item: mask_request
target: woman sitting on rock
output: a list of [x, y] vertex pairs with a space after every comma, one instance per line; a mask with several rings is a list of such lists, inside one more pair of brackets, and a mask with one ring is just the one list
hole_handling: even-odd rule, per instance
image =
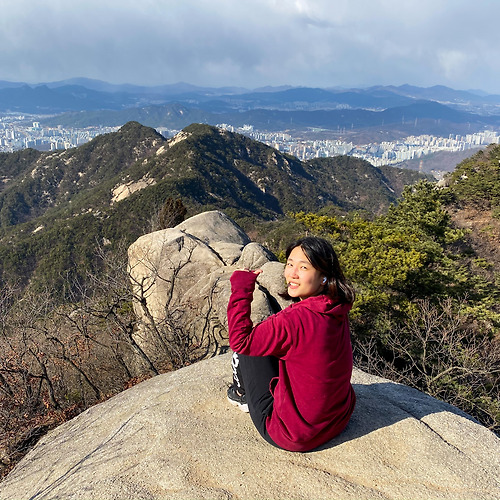
[[237, 270], [231, 277], [231, 295], [228, 306], [229, 343], [232, 350], [233, 384], [228, 390], [228, 400], [249, 413], [257, 429], [264, 439], [273, 445], [291, 451], [308, 451], [320, 446], [340, 433], [347, 424], [355, 406], [355, 395], [351, 385], [352, 359], [348, 314], [354, 300], [354, 292], [344, 277], [333, 247], [324, 238], [306, 237], [289, 246], [286, 252], [285, 278], [288, 296], [295, 301], [292, 305], [254, 326], [250, 318], [252, 297], [257, 277], [262, 271]]

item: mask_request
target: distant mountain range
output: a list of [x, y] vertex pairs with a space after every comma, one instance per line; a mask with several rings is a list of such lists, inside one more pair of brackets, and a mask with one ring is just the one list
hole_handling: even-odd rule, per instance
[[500, 131], [500, 96], [481, 92], [456, 90], [442, 86], [423, 88], [409, 85], [395, 86], [376, 86], [364, 89], [316, 88], [283, 86], [252, 89], [225, 87], [217, 88], [199, 87], [184, 83], [152, 87], [128, 85], [116, 85], [100, 81], [80, 78], [36, 85], [0, 81], [0, 113], [48, 115], [37, 119], [44, 125], [82, 128], [92, 126], [121, 126], [130, 121], [136, 121], [146, 126], [178, 131], [194, 123], [213, 125], [226, 124], [236, 129], [245, 125], [253, 126], [257, 130], [271, 132], [288, 131], [296, 136], [348, 140], [358, 144], [398, 140], [411, 135], [433, 135], [437, 136], [462, 135], [490, 129]]
[[175, 103], [161, 105], [113, 110], [86, 111], [66, 113], [41, 121], [44, 125], [82, 128], [92, 126], [120, 126], [130, 121], [136, 121], [144, 125], [156, 128], [163, 127], [168, 129], [179, 130], [193, 123], [203, 123], [211, 125], [227, 124], [236, 128], [251, 125], [257, 130], [270, 132], [287, 131], [295, 135], [299, 135], [349, 140], [359, 143], [389, 141], [413, 135], [429, 134], [446, 137], [451, 134], [463, 135], [490, 129], [497, 130], [500, 126], [500, 116], [492, 115], [488, 116], [474, 114], [454, 109], [434, 101], [415, 101], [410, 104], [377, 111], [364, 109], [308, 110], [293, 110], [289, 111], [259, 108], [248, 110], [211, 110]]
[[397, 86], [378, 86], [361, 89], [290, 87], [267, 87], [252, 90], [228, 87], [217, 88], [199, 87], [184, 83], [152, 87], [128, 85], [117, 85], [95, 80], [80, 78], [34, 85], [19, 82], [0, 81], [0, 111], [36, 114], [52, 114], [71, 113], [56, 118], [53, 122], [70, 125], [121, 125], [134, 119], [146, 125], [183, 128], [193, 122], [203, 122], [214, 125], [223, 122], [237, 126], [244, 123], [265, 129], [325, 128], [329, 130], [365, 127], [383, 127], [394, 124], [418, 126], [418, 120], [442, 120], [454, 126], [450, 133], [465, 130], [463, 125], [475, 130], [500, 124], [500, 95], [489, 95], [476, 91], [461, 91], [442, 86], [424, 88], [407, 85]]
[[[480, 114], [500, 113], [500, 95], [489, 95], [479, 91], [469, 91], [457, 90], [443, 86], [424, 88], [408, 85], [345, 89], [341, 88], [317, 88], [284, 86], [278, 87], [267, 87], [251, 90], [238, 87], [222, 87], [216, 88], [195, 86], [184, 82], [159, 86], [139, 86], [127, 84], [112, 84], [102, 81], [83, 78], [75, 78], [62, 81], [34, 84], [0, 81], [0, 110], [14, 110], [37, 113], [41, 110], [60, 111], [100, 109], [114, 109], [132, 106], [138, 104], [164, 104], [173, 101], [186, 104], [193, 104], [203, 107], [215, 107], [249, 109], [261, 108], [278, 109], [336, 109], [347, 106], [351, 108], [381, 110], [392, 107], [406, 105], [419, 100], [429, 100]], [[58, 104], [56, 97], [61, 97]], [[492, 107], [488, 113], [487, 107]]]

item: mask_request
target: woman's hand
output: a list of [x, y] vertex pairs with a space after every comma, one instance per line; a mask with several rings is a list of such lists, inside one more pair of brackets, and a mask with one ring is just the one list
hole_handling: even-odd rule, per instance
[[253, 270], [247, 269], [249, 268], [244, 268], [243, 271], [250, 272], [255, 274], [258, 275], [263, 272], [262, 269]]

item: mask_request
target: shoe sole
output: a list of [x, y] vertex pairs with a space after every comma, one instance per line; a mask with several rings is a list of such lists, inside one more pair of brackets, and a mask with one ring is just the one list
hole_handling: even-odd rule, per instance
[[238, 402], [233, 400], [228, 397], [228, 400], [232, 405], [237, 407], [242, 411], [246, 413], [249, 413], [248, 404], [242, 404]]

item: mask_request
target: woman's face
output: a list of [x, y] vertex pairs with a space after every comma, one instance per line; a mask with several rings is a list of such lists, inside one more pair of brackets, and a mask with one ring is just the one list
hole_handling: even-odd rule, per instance
[[284, 273], [288, 288], [288, 293], [291, 297], [296, 298], [304, 299], [321, 293], [325, 283], [323, 275], [316, 269], [312, 265], [300, 246], [296, 246], [291, 252], [287, 260]]

